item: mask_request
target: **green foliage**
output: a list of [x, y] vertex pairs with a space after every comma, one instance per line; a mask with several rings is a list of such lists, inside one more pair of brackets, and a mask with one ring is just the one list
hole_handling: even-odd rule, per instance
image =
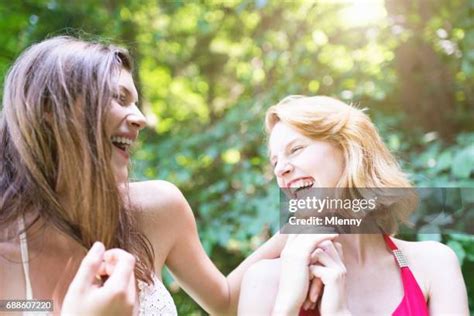
[[[460, 133], [456, 138], [454, 144], [444, 145], [432, 135], [425, 134], [424, 141], [425, 145], [419, 144], [422, 150], [414, 150], [408, 153], [410, 163], [404, 168], [409, 171], [415, 184], [420, 187], [449, 187], [474, 188], [474, 133]], [[450, 233], [446, 234], [418, 234], [418, 240], [433, 240], [440, 241], [446, 244], [455, 252], [462, 267], [464, 278], [467, 286], [470, 307], [474, 306], [474, 289], [472, 286], [474, 279], [474, 236], [470, 235], [455, 233]], [[461, 220], [471, 227], [474, 220], [472, 211]], [[464, 200], [472, 204], [474, 196], [463, 196]], [[433, 228], [429, 230], [432, 232]]]
[[[69, 28], [80, 29], [130, 48], [136, 60], [135, 78], [141, 94], [141, 106], [151, 125], [142, 133], [141, 143], [134, 155], [134, 179], [165, 179], [174, 183], [182, 190], [195, 212], [201, 240], [207, 252], [222, 271], [228, 272], [278, 228], [278, 191], [268, 162], [263, 120], [265, 109], [288, 94], [331, 95], [367, 108], [390, 149], [399, 157], [403, 167], [417, 186], [474, 186], [474, 133], [472, 127], [474, 87], [474, 26], [472, 1], [387, 1], [386, 7], [360, 7], [348, 1], [272, 1], [262, 0], [168, 1], [132, 0], [104, 1], [102, 7], [95, 1], [59, 1], [31, 0], [0, 4], [0, 45], [0, 71], [3, 75], [11, 63], [24, 48], [48, 35], [77, 32]], [[472, 236], [449, 234], [430, 237], [444, 242], [458, 254], [469, 291], [470, 306], [474, 308], [474, 243]], [[165, 273], [165, 282], [171, 287], [181, 315], [204, 313], [176, 285], [169, 273]], [[380, 18], [368, 19], [371, 13], [381, 12]]]

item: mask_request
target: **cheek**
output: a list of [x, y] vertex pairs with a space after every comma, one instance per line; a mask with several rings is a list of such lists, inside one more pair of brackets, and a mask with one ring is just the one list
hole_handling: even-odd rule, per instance
[[123, 117], [121, 109], [116, 106], [113, 105], [107, 113], [105, 123], [106, 121], [106, 126], [107, 130], [113, 132], [119, 125], [121, 121], [122, 115]]
[[333, 172], [337, 175], [335, 176], [341, 177], [345, 166], [344, 157], [342, 150], [337, 148], [332, 148], [331, 152], [330, 153], [330, 157], [332, 157], [331, 161], [331, 165]]
[[302, 165], [305, 171], [315, 178], [316, 178], [321, 186], [332, 187], [336, 185], [343, 171], [343, 163], [342, 154], [337, 149], [328, 147], [318, 148], [317, 147], [312, 150], [308, 150], [301, 159], [303, 161]]

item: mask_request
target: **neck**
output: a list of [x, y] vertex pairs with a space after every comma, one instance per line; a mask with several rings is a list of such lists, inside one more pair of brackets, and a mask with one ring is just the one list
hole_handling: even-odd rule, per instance
[[[69, 256], [73, 254], [79, 254], [85, 252], [84, 248], [73, 239], [60, 231], [55, 227], [47, 222], [41, 217], [37, 218], [31, 214], [27, 214], [24, 218], [25, 225], [27, 229], [26, 234], [29, 255], [32, 260], [36, 255], [43, 254], [50, 256], [54, 256], [58, 254], [65, 254]], [[15, 228], [17, 232], [15, 237], [10, 241], [10, 245], [19, 250], [20, 239], [18, 233], [18, 225], [14, 224]]]
[[367, 262], [371, 262], [375, 259], [387, 254], [385, 242], [381, 234], [341, 234], [336, 239], [337, 242], [341, 243], [343, 249], [344, 261], [349, 264], [363, 265]]
[[28, 230], [28, 237], [29, 247], [31, 243], [32, 251], [37, 251], [42, 252], [46, 251], [51, 253], [51, 255], [58, 254], [70, 254], [68, 255], [76, 254], [85, 253], [85, 249], [72, 238], [59, 230], [54, 226], [45, 222], [41, 217], [38, 224], [43, 228], [41, 232], [37, 238], [32, 237], [30, 242], [30, 233]]
[[[42, 220], [33, 214], [28, 212], [25, 214], [18, 218], [10, 224], [4, 229], [2, 231], [0, 239], [0, 256], [11, 262], [21, 263], [20, 244], [20, 233], [26, 234], [29, 251], [35, 248], [35, 245], [40, 244], [44, 236], [45, 226]], [[23, 221], [24, 227], [21, 227], [20, 222]]]

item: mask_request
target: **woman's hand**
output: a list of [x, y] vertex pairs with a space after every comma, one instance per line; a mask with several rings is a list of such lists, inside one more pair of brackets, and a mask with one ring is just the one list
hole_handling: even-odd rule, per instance
[[286, 244], [281, 254], [281, 274], [278, 293], [273, 311], [273, 315], [297, 315], [308, 293], [310, 278], [310, 272], [309, 268], [312, 258], [312, 254], [321, 242], [327, 240], [331, 240], [338, 236], [337, 234], [300, 234], [296, 235], [290, 235]]
[[315, 251], [313, 254], [313, 260], [317, 258], [317, 263], [310, 266], [310, 270], [313, 276], [321, 280], [324, 286], [324, 291], [320, 303], [320, 313], [322, 316], [329, 315], [349, 315], [350, 313], [347, 308], [346, 301], [345, 284], [346, 268], [343, 262], [343, 257], [342, 248], [339, 243], [330, 241], [323, 241]]
[[[314, 309], [316, 308], [316, 304], [322, 292], [323, 288], [323, 284], [321, 280], [322, 279], [316, 278], [311, 272], [310, 275], [310, 280], [309, 291], [308, 291], [306, 299], [303, 304], [302, 307], [303, 310], [307, 310]], [[312, 261], [311, 264], [316, 264], [316, 261]]]
[[[102, 243], [96, 242], [91, 248], [83, 260], [73, 280], [70, 285], [63, 302], [61, 312], [62, 315], [89, 315], [93, 316], [112, 315], [132, 315], [136, 296], [135, 278], [134, 273], [135, 260], [134, 256], [123, 250], [119, 249], [113, 249], [106, 251]], [[103, 285], [100, 279], [102, 275], [109, 276]]]

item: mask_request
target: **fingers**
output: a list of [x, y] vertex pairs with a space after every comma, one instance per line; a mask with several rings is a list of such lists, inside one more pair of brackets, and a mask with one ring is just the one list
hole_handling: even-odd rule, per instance
[[[110, 249], [103, 255], [106, 263], [106, 271], [109, 277], [104, 284], [104, 288], [114, 291], [118, 291], [123, 290], [127, 292], [127, 299], [129, 299], [133, 302], [135, 298], [135, 280], [134, 276], [135, 258], [134, 256], [123, 250], [119, 249]], [[131, 297], [133, 293], [133, 299]]]
[[[310, 283], [308, 294], [302, 306], [303, 310], [314, 309], [316, 305], [316, 303], [322, 291], [323, 282], [318, 278], [313, 277], [311, 282]], [[313, 276], [312, 272], [309, 276]]]
[[317, 248], [316, 250], [312, 252], [310, 262], [312, 264], [316, 264], [318, 261], [318, 255]]
[[106, 263], [103, 259], [102, 261], [97, 272], [98, 276], [107, 276], [111, 273], [107, 273], [107, 270], [108, 268]]
[[336, 243], [337, 242], [335, 242], [327, 240], [320, 243], [319, 248], [315, 252], [315, 256], [319, 256], [321, 259], [321, 255], [325, 254], [331, 258], [332, 258], [332, 261], [340, 265], [343, 264], [342, 257], [338, 254], [341, 253], [342, 255], [342, 247], [340, 243], [337, 243], [339, 245], [340, 249], [339, 251], [336, 247]]
[[337, 242], [334, 243], [334, 244], [336, 247], [336, 249], [342, 261], [344, 260], [343, 251], [343, 249], [341, 243]]
[[70, 291], [84, 291], [94, 284], [95, 276], [96, 276], [101, 265], [104, 254], [105, 248], [103, 244], [97, 241], [91, 248], [86, 255], [82, 261], [78, 270], [74, 278], [69, 287]]
[[331, 240], [337, 237], [339, 234], [298, 234], [294, 235], [290, 235], [286, 244], [281, 254], [281, 257], [286, 264], [296, 265], [304, 265], [309, 266], [312, 261], [312, 254], [319, 244], [326, 240]]
[[304, 310], [308, 310], [308, 309], [312, 304], [312, 303], [309, 299], [309, 297], [307, 297], [304, 302], [302, 306], [303, 311]]
[[325, 284], [327, 275], [329, 268], [319, 265], [312, 265], [310, 268], [311, 273], [316, 277], [314, 278], [320, 278], [323, 282], [323, 284]]
[[320, 278], [314, 278], [311, 283], [310, 288], [309, 294], [309, 298], [312, 303], [316, 303], [317, 299], [318, 299], [322, 289], [323, 284]]
[[339, 262], [334, 259], [329, 253], [319, 248], [315, 250], [315, 253], [318, 258], [318, 262], [322, 264], [324, 266], [332, 268], [335, 268], [339, 266]]
[[315, 277], [320, 278], [324, 285], [326, 286], [331, 283], [337, 282], [344, 279], [345, 276], [347, 271], [344, 265], [339, 265], [335, 267], [329, 267], [318, 265], [313, 265], [311, 266], [310, 267], [310, 271]]
[[300, 243], [304, 247], [302, 251], [306, 251], [310, 253], [314, 251], [320, 244], [326, 241], [326, 242], [330, 242], [330, 241], [338, 236], [338, 234], [306, 234], [302, 235], [298, 235], [296, 238], [295, 236], [294, 242], [296, 242]]
[[319, 246], [320, 248], [316, 249], [312, 255], [312, 262], [316, 261], [320, 264], [314, 264], [310, 266], [310, 270], [313, 275], [316, 279], [320, 278], [325, 285], [330, 281], [334, 281], [344, 277], [346, 273], [346, 268], [343, 262], [343, 255], [342, 246], [340, 243], [331, 241], [322, 241]]
[[306, 310], [310, 309], [313, 304], [309, 299], [310, 298], [306, 298], [306, 299], [302, 306], [302, 309], [306, 311]]

